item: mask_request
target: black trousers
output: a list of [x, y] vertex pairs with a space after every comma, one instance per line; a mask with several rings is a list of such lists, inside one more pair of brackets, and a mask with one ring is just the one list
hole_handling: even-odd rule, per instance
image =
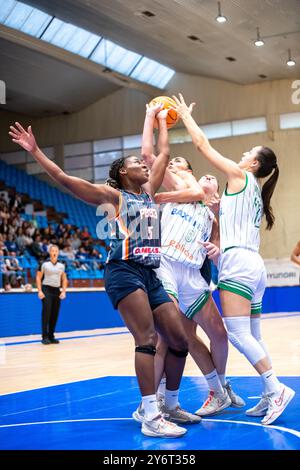
[[45, 296], [42, 300], [42, 335], [43, 339], [47, 338], [52, 339], [54, 338], [54, 333], [59, 313], [60, 305], [60, 297], [59, 299], [60, 292], [59, 288], [43, 285], [42, 290]]

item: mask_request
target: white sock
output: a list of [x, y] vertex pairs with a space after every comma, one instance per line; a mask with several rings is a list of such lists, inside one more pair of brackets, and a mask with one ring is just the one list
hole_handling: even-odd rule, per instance
[[264, 388], [264, 392], [267, 393], [278, 392], [280, 389], [280, 383], [278, 379], [273, 370], [274, 369], [271, 369], [260, 375], [262, 380]]
[[226, 377], [226, 375], [224, 374], [218, 374], [219, 379], [222, 386], [223, 387], [225, 386], [227, 382]]
[[172, 410], [176, 408], [178, 404], [178, 400], [179, 390], [169, 391], [171, 390], [166, 389], [165, 392], [165, 405], [168, 409]]
[[157, 395], [160, 397], [165, 397], [166, 385], [166, 377], [163, 377], [160, 382], [157, 390]]
[[272, 364], [270, 356], [267, 348], [261, 336], [261, 318], [259, 317], [254, 317], [256, 318], [251, 318], [251, 333], [254, 337], [259, 343], [265, 352], [266, 356], [269, 361], [271, 366], [272, 366]]
[[218, 375], [216, 370], [215, 368], [212, 372], [204, 376], [206, 380], [210, 391], [213, 391], [217, 393], [224, 394], [224, 391], [222, 386]]
[[158, 407], [157, 405], [156, 394], [152, 395], [142, 396], [142, 401], [145, 412], [145, 416], [146, 420], [151, 420], [155, 418], [159, 413]]

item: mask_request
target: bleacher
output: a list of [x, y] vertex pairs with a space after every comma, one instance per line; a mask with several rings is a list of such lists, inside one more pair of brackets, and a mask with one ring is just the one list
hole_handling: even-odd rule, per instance
[[[32, 201], [40, 201], [45, 209], [53, 208], [55, 212], [60, 215], [60, 222], [81, 228], [87, 227], [88, 231], [93, 239], [97, 239], [96, 230], [96, 226], [100, 219], [96, 217], [96, 208], [88, 205], [66, 193], [65, 193], [41, 180], [19, 169], [0, 160], [0, 179], [6, 187], [15, 188], [17, 193], [22, 194], [27, 194]], [[89, 286], [100, 285], [95, 281], [103, 279], [104, 272], [103, 269], [98, 269], [97, 263], [105, 263], [107, 255], [105, 247], [97, 245], [95, 240], [94, 248], [100, 253], [102, 257], [101, 261], [97, 258], [86, 259], [83, 261], [76, 259], [76, 263], [73, 261], [61, 256], [59, 259], [65, 263], [67, 275], [70, 281], [70, 286], [83, 284]], [[26, 249], [22, 256], [17, 257], [20, 265], [23, 269], [25, 281], [34, 279], [38, 265], [37, 259]], [[34, 217], [40, 230], [51, 225], [55, 230], [58, 224], [56, 221], [49, 220], [46, 215], [35, 214]], [[32, 221], [33, 215], [24, 213], [21, 218], [27, 221]]]
[[80, 228], [87, 226], [90, 233], [93, 238], [97, 238], [96, 231], [97, 220], [95, 207], [90, 206], [66, 193], [59, 190], [40, 180], [36, 177], [29, 175], [25, 172], [5, 163], [6, 162], [0, 160], [0, 180], [3, 180], [7, 186], [15, 187], [17, 192], [28, 194], [31, 198], [42, 202], [44, 206], [53, 207], [58, 213], [68, 213], [67, 217], [64, 218], [63, 223], [75, 225]]

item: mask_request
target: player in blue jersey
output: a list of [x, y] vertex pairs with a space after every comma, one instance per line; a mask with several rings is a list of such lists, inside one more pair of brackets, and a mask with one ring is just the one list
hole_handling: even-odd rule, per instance
[[187, 339], [174, 305], [163, 288], [153, 269], [159, 265], [160, 253], [160, 224], [158, 210], [152, 198], [162, 182], [169, 158], [169, 151], [166, 120], [167, 111], [161, 111], [161, 104], [153, 107], [147, 106], [143, 135], [153, 134], [153, 119], [157, 118], [159, 125], [158, 148], [159, 154], [150, 174], [147, 167], [140, 158], [133, 156], [124, 157], [113, 162], [110, 171], [111, 182], [114, 187], [102, 184], [93, 184], [79, 178], [67, 175], [54, 162], [47, 158], [38, 146], [30, 126], [26, 130], [18, 123], [10, 127], [10, 134], [14, 142], [27, 150], [52, 178], [85, 202], [96, 205], [103, 204], [109, 205], [108, 211], [111, 217], [112, 233], [112, 250], [106, 269], [106, 289], [114, 307], [118, 308], [125, 323], [135, 339], [135, 367], [145, 412], [145, 419], [142, 425], [142, 433], [148, 436], [161, 437], [179, 437], [186, 433], [185, 429], [167, 421], [161, 415], [157, 405], [154, 372], [154, 362], [156, 339], [156, 330], [163, 336], [169, 347], [166, 362], [166, 368], [169, 372], [168, 388], [173, 391], [178, 389], [188, 352]]
[[[263, 214], [266, 216], [267, 229], [271, 229], [275, 221], [270, 202], [279, 176], [279, 170], [276, 156], [270, 147], [256, 146], [244, 153], [239, 163], [225, 157], [213, 148], [205, 134], [198, 126], [191, 115], [193, 104], [187, 106], [182, 95], [175, 97], [177, 111], [191, 136], [194, 144], [201, 154], [217, 169], [225, 174], [228, 180], [220, 205], [220, 242], [221, 254], [219, 262], [219, 282], [220, 296], [224, 319], [230, 341], [248, 360], [260, 376], [264, 389], [263, 395], [258, 404], [245, 412], [251, 416], [263, 416], [262, 424], [267, 425], [272, 423], [280, 416], [295, 394], [293, 390], [279, 381], [273, 370], [269, 357], [260, 339], [259, 324], [252, 328], [252, 319], [259, 319], [262, 306], [262, 300], [266, 284], [266, 272], [263, 261], [259, 253], [260, 239], [259, 231]], [[268, 178], [261, 186], [263, 178]]]

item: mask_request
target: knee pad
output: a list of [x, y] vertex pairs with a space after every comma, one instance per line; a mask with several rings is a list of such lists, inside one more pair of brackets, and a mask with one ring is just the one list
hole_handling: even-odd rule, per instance
[[171, 353], [177, 357], [178, 357], [182, 358], [187, 356], [188, 354], [188, 350], [183, 350], [179, 351], [169, 347], [168, 349], [170, 353]]
[[224, 320], [228, 333], [228, 337], [232, 345], [240, 352], [245, 355], [245, 356], [252, 365], [255, 365], [258, 361], [262, 359], [266, 356], [265, 352], [257, 340], [251, 335], [250, 324], [250, 317], [225, 317]]
[[156, 354], [156, 350], [155, 346], [149, 345], [142, 345], [140, 346], [136, 346], [135, 351], [140, 353], [147, 354], [154, 356]]

